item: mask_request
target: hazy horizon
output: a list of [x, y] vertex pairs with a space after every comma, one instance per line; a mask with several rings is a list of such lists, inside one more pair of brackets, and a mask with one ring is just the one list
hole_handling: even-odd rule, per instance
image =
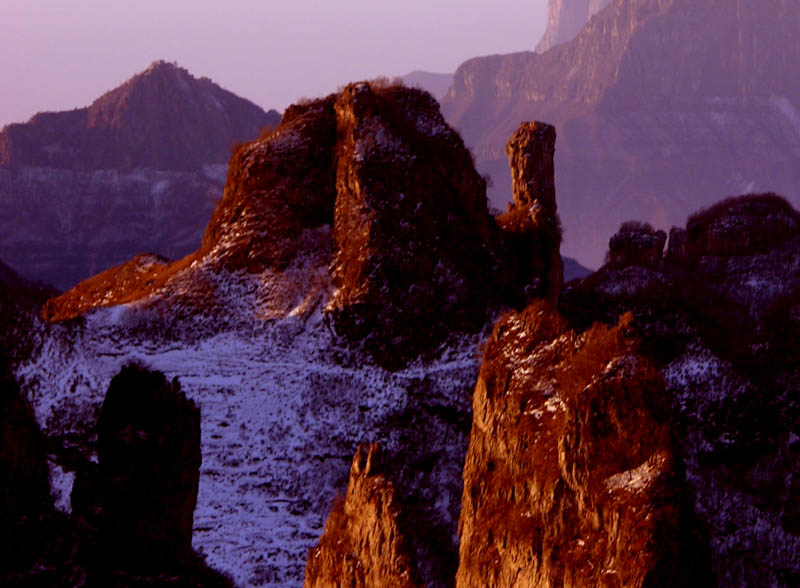
[[175, 0], [159, 3], [153, 0], [108, 2], [89, 0], [66, 4], [57, 0], [4, 0], [0, 9], [0, 49], [6, 58], [0, 62], [0, 76], [7, 90], [0, 97], [0, 127], [13, 122], [24, 122], [37, 112], [66, 110], [85, 106], [159, 59], [174, 61], [198, 77], [206, 75], [221, 86], [265, 108], [281, 110], [301, 97], [323, 95], [350, 81], [375, 77], [404, 75], [416, 70], [451, 74], [463, 61], [480, 55], [532, 50], [545, 28], [546, 0], [482, 0], [422, 2], [418, 0], [392, 5], [361, 0], [345, 0], [335, 5], [312, 0], [302, 2], [242, 0], [226, 2]]

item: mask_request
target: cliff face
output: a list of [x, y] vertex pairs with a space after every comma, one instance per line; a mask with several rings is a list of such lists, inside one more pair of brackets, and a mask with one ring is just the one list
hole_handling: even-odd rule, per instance
[[[561, 285], [558, 221], [552, 193], [537, 192], [536, 186], [552, 185], [552, 179], [519, 176], [526, 198], [512, 208], [510, 220], [494, 218], [487, 209], [483, 183], [458, 135], [446, 125], [433, 98], [419, 90], [373, 82], [350, 85], [339, 94], [288, 108], [278, 129], [240, 147], [233, 156], [225, 193], [210, 221], [200, 249], [175, 263], [147, 254], [97, 276], [48, 303], [43, 315], [52, 320], [53, 342], [20, 370], [32, 385], [39, 418], [55, 436], [85, 439], [118, 358], [138, 357], [184, 383], [184, 390], [203, 410], [203, 461], [193, 543], [204, 550], [210, 564], [231, 573], [238, 585], [285, 586], [301, 582], [306, 554], [318, 539], [334, 497], [345, 489], [353, 453], [361, 442], [379, 441], [384, 450], [381, 472], [400, 511], [396, 520], [416, 583], [443, 588], [452, 584], [458, 561], [456, 541], [462, 484], [461, 473], [470, 422], [470, 395], [478, 365], [475, 349], [487, 322], [502, 305], [524, 305], [531, 298], [557, 292]], [[531, 170], [552, 170], [553, 129], [538, 123], [536, 132], [522, 133], [514, 152], [536, 160]], [[336, 574], [341, 562], [332, 556], [318, 574]], [[346, 532], [363, 539], [354, 521]], [[376, 506], [375, 524], [388, 520]]]
[[557, 45], [567, 42], [574, 38], [586, 24], [591, 17], [607, 5], [612, 0], [549, 0], [547, 8], [547, 27], [536, 48], [536, 53], [542, 53]]
[[96, 307], [136, 302], [155, 307], [179, 300], [195, 308], [225, 311], [216, 282], [221, 273], [249, 276], [261, 283], [255, 312], [265, 317], [284, 316], [299, 304], [307, 313], [321, 300], [337, 331], [351, 341], [362, 343], [382, 365], [396, 366], [435, 349], [453, 332], [475, 332], [484, 325], [488, 312], [502, 304], [522, 304], [536, 296], [555, 295], [564, 279], [558, 248], [560, 237], [552, 176], [555, 130], [541, 123], [518, 135], [509, 152], [519, 185], [517, 200], [508, 213], [496, 219], [488, 213], [484, 180], [477, 173], [460, 137], [444, 121], [433, 98], [423, 91], [384, 84], [351, 84], [340, 94], [288, 109], [280, 126], [262, 139], [239, 148], [231, 161], [225, 193], [208, 226], [200, 250], [172, 265], [145, 255], [93, 278], [47, 304], [44, 314], [50, 321], [71, 318]]
[[731, 4], [714, 0], [622, 0], [613, 2], [594, 16], [574, 39], [542, 54], [526, 53], [472, 59], [457, 70], [451, 91], [442, 104], [446, 118], [460, 131], [476, 155], [478, 169], [494, 177], [490, 200], [501, 207], [511, 191], [503, 157], [504, 142], [522, 120], [549, 120], [559, 132], [557, 189], [565, 225], [565, 254], [593, 267], [600, 266], [606, 240], [624, 220], [635, 218], [661, 229], [681, 223], [697, 207], [710, 205], [719, 195], [774, 190], [798, 204], [796, 167], [791, 164], [800, 156], [798, 63], [800, 56], [791, 31], [800, 24], [800, 10], [795, 3], [780, 1], [767, 4], [751, 0]]
[[508, 315], [498, 323], [488, 343], [473, 400], [473, 425], [464, 472], [464, 489], [460, 526], [460, 560], [456, 586], [709, 586], [709, 562], [698, 561], [691, 516], [680, 481], [681, 468], [673, 446], [663, 382], [652, 365], [637, 352], [634, 331], [627, 316], [616, 328], [597, 326], [581, 334], [569, 330], [562, 318], [544, 304], [534, 304], [518, 315]]
[[159, 61], [146, 70], [94, 102], [90, 107], [73, 111], [38, 114], [27, 123], [7, 125], [0, 134], [0, 209], [2, 221], [0, 255], [26, 276], [66, 288], [145, 249], [174, 258], [194, 250], [224, 184], [224, 168], [233, 142], [254, 138], [265, 126], [278, 124], [280, 117], [275, 111], [266, 112], [205, 79], [196, 79], [184, 69]]

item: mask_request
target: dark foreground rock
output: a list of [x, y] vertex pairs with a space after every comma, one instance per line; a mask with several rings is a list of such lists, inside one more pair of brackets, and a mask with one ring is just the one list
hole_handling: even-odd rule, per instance
[[[129, 364], [112, 381], [98, 423], [98, 464], [84, 459], [57, 439], [45, 440], [11, 377], [2, 379], [2, 446], [0, 452], [3, 487], [2, 532], [8, 555], [0, 571], [5, 586], [112, 586], [116, 587], [161, 586], [228, 587], [231, 581], [206, 566], [191, 547], [193, 512], [196, 505], [200, 460], [200, 426], [198, 409], [181, 393], [178, 381], [168, 383], [162, 374]], [[48, 480], [48, 458], [77, 473], [71, 496], [72, 513], [68, 515], [54, 511]]]

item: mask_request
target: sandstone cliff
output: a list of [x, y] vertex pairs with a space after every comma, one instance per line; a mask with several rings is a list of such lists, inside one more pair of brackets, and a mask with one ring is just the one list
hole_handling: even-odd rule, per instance
[[0, 257], [28, 277], [66, 288], [143, 250], [177, 258], [195, 249], [224, 184], [224, 168], [233, 142], [255, 138], [264, 126], [275, 126], [281, 118], [274, 110], [266, 113], [253, 104], [226, 91], [206, 78], [196, 79], [184, 69], [164, 62], [157, 62], [121, 86], [97, 99], [91, 106], [73, 111], [37, 114], [28, 123], [7, 125], [0, 134]]
[[710, 205], [721, 195], [771, 190], [785, 195], [797, 206], [800, 202], [796, 161], [800, 154], [800, 69], [800, 55], [793, 31], [800, 25], [800, 9], [794, 2], [745, 0], [735, 3], [717, 0], [616, 0], [594, 16], [574, 39], [542, 54], [521, 53], [468, 60], [456, 72], [451, 92], [443, 101], [443, 113], [474, 151], [479, 170], [495, 179], [489, 200], [501, 208], [510, 196], [510, 182], [503, 155], [504, 142], [523, 120], [548, 120], [559, 131], [559, 150], [556, 157], [561, 214], [566, 221], [564, 253], [591, 267], [599, 267], [607, 239], [625, 219], [638, 219], [662, 230], [681, 223], [697, 207]]

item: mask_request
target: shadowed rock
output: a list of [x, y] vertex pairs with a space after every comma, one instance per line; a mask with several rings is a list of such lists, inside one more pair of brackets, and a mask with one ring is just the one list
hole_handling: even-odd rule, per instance
[[648, 223], [625, 222], [617, 233], [610, 239], [607, 260], [612, 267], [626, 267], [632, 265], [638, 265], [654, 267], [658, 265], [662, 258], [667, 237], [664, 231], [653, 229]]
[[98, 422], [99, 474], [99, 498], [102, 511], [100, 530], [101, 545], [111, 563], [128, 570], [151, 572], [175, 567], [190, 560], [193, 555], [191, 544], [193, 515], [197, 499], [200, 462], [200, 411], [183, 394], [177, 381], [169, 383], [161, 372], [152, 372], [134, 365], [128, 365], [111, 381]]

